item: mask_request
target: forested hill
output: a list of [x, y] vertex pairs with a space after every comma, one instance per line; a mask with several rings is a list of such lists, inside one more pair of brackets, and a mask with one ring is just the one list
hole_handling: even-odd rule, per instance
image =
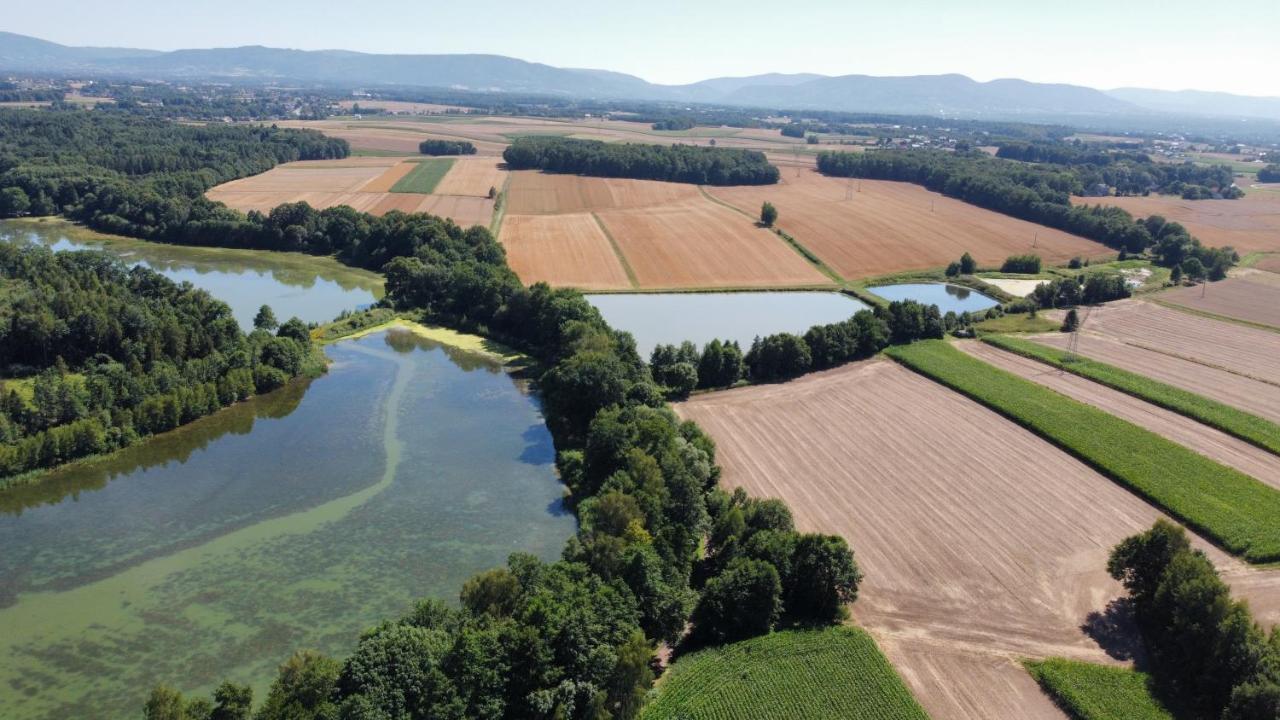
[[276, 335], [260, 330], [246, 336], [238, 327], [227, 305], [189, 284], [178, 284], [142, 266], [131, 269], [103, 252], [52, 252], [45, 248], [0, 244], [0, 487], [8, 476], [123, 447], [149, 434], [169, 430], [250, 395], [279, 387], [309, 364], [311, 343], [308, 329], [295, 318], [284, 324]]

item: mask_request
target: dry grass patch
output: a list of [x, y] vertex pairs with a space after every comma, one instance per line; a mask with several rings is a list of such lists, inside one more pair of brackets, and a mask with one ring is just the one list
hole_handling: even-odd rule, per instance
[[[1074, 256], [1095, 257], [1111, 253], [1105, 246], [1083, 238], [990, 211], [929, 191], [915, 184], [885, 181], [830, 178], [811, 170], [792, 168], [784, 170], [779, 185], [707, 188], [712, 195], [754, 216], [766, 200], [779, 208], [779, 225], [845, 278], [859, 278], [908, 270], [941, 267], [969, 251], [981, 266], [997, 266], [1010, 255], [1034, 251], [1049, 263], [1063, 263]], [[852, 186], [852, 199], [845, 200]]]
[[633, 287], [623, 265], [595, 218], [589, 212], [563, 215], [527, 215], [507, 214], [503, 221], [500, 239], [506, 249], [509, 264], [525, 284], [544, 281], [554, 286], [566, 286], [589, 290], [615, 290]]

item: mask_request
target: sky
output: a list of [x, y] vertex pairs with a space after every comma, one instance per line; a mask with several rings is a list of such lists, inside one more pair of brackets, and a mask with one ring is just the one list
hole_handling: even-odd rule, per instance
[[1135, 86], [1169, 90], [1196, 89], [1280, 97], [1280, 72], [1268, 71], [1280, 22], [1280, 0], [1236, 0], [1214, 4], [1196, 0], [1073, 0], [1069, 2], [982, 0], [970, 2], [827, 0], [788, 3], [777, 0], [649, 0], [632, 4], [606, 0], [492, 0], [448, 3], [435, 0], [109, 0], [42, 0], [11, 3], [0, 17], [0, 29], [67, 44], [170, 49], [248, 45], [390, 53], [493, 53], [564, 67], [602, 68], [637, 75], [653, 83], [680, 84], [720, 76], [783, 72], [885, 75], [961, 73], [982, 81], [1010, 76], [1038, 82], [1063, 82], [1104, 89]]

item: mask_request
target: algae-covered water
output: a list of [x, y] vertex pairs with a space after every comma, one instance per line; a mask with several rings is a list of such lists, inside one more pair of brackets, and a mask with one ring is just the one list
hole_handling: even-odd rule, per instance
[[465, 578], [519, 551], [554, 558], [574, 528], [553, 469], [553, 448], [536, 400], [499, 363], [395, 329], [327, 347], [333, 365], [326, 376], [238, 405], [107, 459], [61, 469], [39, 484], [0, 495], [0, 706], [6, 718], [136, 718], [151, 687], [162, 682], [190, 692], [206, 692], [225, 678], [253, 684], [259, 701], [279, 664], [295, 649], [315, 648], [338, 656], [351, 650], [364, 627], [408, 610], [416, 599], [431, 595], [454, 601]]
[[50, 219], [0, 221], [0, 242], [21, 242], [43, 245], [55, 250], [100, 250], [115, 255], [130, 264], [142, 264], [178, 282], [187, 281], [227, 303], [241, 327], [250, 331], [254, 317], [262, 304], [270, 305], [280, 322], [296, 315], [305, 322], [329, 322], [344, 310], [354, 310], [369, 306], [383, 295], [383, 281], [376, 273], [344, 266], [333, 259], [293, 253], [168, 245], [97, 233], [62, 220]]

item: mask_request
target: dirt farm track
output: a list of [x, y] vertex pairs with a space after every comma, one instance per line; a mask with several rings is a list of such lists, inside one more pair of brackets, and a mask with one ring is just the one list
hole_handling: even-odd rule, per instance
[[[808, 376], [786, 384], [750, 387], [698, 396], [677, 406], [677, 413], [702, 425], [716, 441], [726, 484], [762, 497], [781, 497], [790, 504], [802, 529], [839, 533], [848, 539], [866, 576], [853, 614], [874, 635], [934, 720], [1064, 717], [1018, 664], [1018, 658], [1057, 655], [1097, 662], [1116, 662], [1080, 627], [1123, 591], [1105, 573], [1106, 554], [1116, 541], [1148, 526], [1162, 514], [1108, 479], [993, 412], [887, 360], [871, 360]], [[1262, 619], [1273, 624], [1280, 612], [1278, 575], [1252, 570], [1205, 545], [1237, 592], [1249, 598]]]

